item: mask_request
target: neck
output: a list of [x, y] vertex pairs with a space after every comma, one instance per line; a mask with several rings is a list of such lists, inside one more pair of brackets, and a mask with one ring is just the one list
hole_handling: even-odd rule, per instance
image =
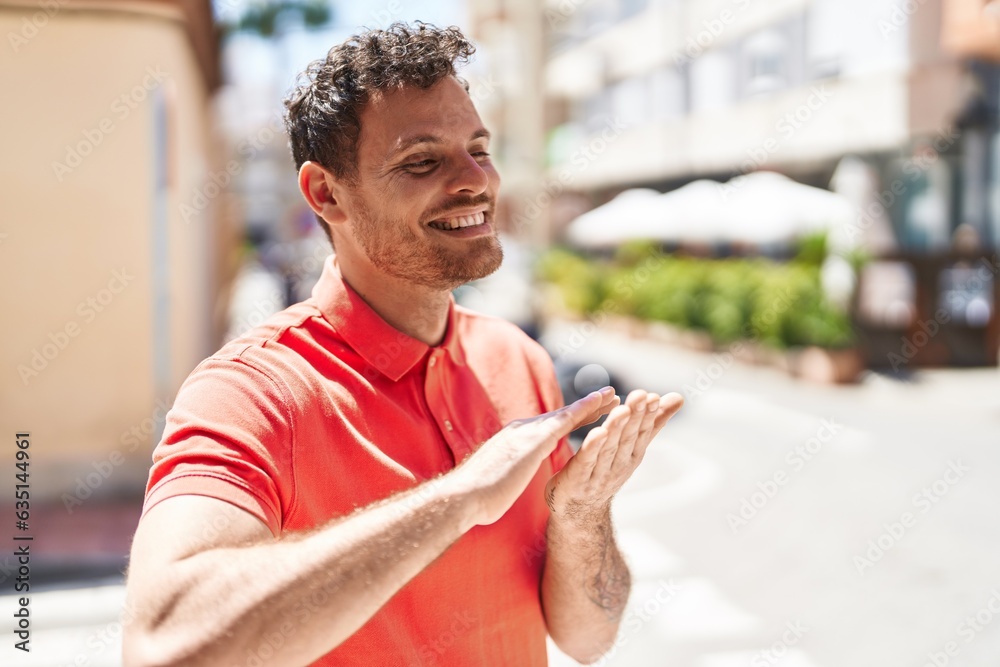
[[447, 329], [450, 292], [434, 290], [383, 274], [367, 263], [351, 261], [343, 256], [338, 259], [338, 266], [345, 282], [381, 317], [392, 327], [430, 346], [439, 345], [444, 338]]

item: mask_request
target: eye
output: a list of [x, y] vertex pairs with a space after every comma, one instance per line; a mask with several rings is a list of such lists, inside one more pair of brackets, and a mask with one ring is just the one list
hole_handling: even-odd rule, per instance
[[405, 164], [404, 167], [408, 169], [415, 169], [419, 170], [423, 169], [425, 170], [434, 165], [435, 161], [431, 159], [426, 159], [419, 161]]
[[490, 157], [490, 153], [486, 151], [480, 151], [472, 153], [472, 155], [477, 157], [486, 158]]

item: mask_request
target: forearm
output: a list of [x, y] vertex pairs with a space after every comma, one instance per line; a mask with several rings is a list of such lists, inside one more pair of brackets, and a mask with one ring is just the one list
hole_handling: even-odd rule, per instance
[[542, 580], [542, 601], [549, 633], [560, 648], [580, 662], [588, 663], [596, 660], [612, 646], [631, 589], [631, 575], [615, 543], [609, 507], [595, 514], [561, 517], [554, 514], [550, 519], [547, 530], [548, 552]]
[[175, 563], [161, 578], [170, 585], [170, 593], [146, 633], [142, 653], [158, 664], [211, 665], [241, 663], [249, 650], [256, 651], [265, 636], [291, 621], [294, 628], [282, 648], [282, 665], [305, 665], [315, 660], [355, 633], [384, 603], [471, 527], [468, 495], [455, 492], [444, 477], [311, 532], [253, 546], [207, 550]]

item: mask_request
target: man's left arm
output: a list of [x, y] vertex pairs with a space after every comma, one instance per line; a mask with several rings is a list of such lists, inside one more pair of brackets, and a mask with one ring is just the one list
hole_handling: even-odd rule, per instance
[[630, 573], [615, 542], [610, 510], [612, 498], [640, 463], [651, 440], [684, 402], [680, 395], [672, 394], [662, 397], [639, 390], [630, 393], [624, 404], [613, 409], [604, 424], [588, 434], [579, 452], [550, 481], [546, 489], [546, 500], [551, 511], [547, 532], [548, 551], [541, 584], [541, 599], [549, 633], [560, 649], [578, 661], [587, 664], [595, 661], [610, 649], [614, 641], [631, 588]]

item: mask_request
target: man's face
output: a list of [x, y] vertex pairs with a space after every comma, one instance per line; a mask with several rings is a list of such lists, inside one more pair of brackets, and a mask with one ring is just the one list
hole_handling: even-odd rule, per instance
[[372, 98], [361, 113], [361, 133], [358, 149], [358, 178], [346, 206], [355, 240], [376, 270], [397, 278], [439, 290], [450, 290], [466, 282], [489, 275], [499, 267], [503, 256], [494, 221], [495, 203], [500, 179], [489, 158], [489, 137], [466, 91], [453, 77], [447, 77], [426, 90], [411, 87], [385, 92]]

